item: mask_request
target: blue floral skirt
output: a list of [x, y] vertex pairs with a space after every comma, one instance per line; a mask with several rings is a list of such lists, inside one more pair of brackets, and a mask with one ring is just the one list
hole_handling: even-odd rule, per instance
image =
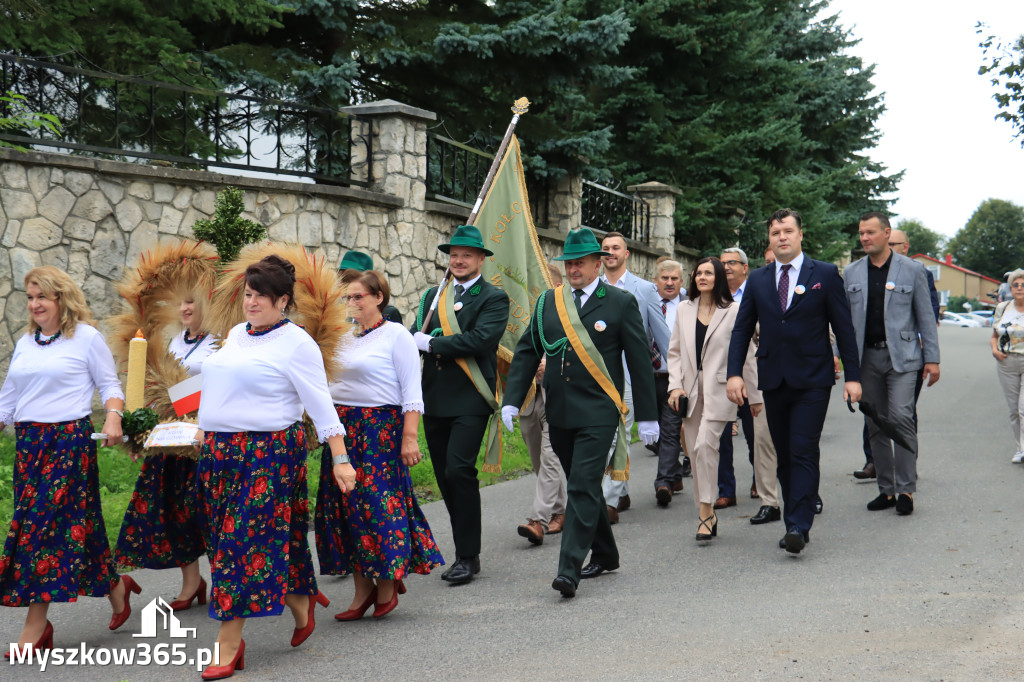
[[16, 424], [16, 453], [13, 490], [14, 498], [13, 516], [0, 559], [0, 605], [21, 606], [42, 602], [75, 602], [80, 595], [98, 597], [107, 596], [119, 580], [107, 537], [100, 503], [96, 443], [90, 439], [93, 428], [88, 418], [51, 424], [25, 422]]
[[114, 557], [119, 564], [152, 569], [181, 567], [196, 561], [206, 550], [196, 508], [197, 502], [197, 460], [186, 456], [167, 455], [147, 457], [144, 461], [122, 524]]
[[331, 453], [328, 446], [323, 447], [320, 484], [315, 509], [315, 535], [321, 574], [344, 575], [355, 572], [370, 578], [401, 579], [410, 573], [429, 574], [433, 566], [445, 563], [414, 495], [409, 469], [401, 460], [402, 412], [396, 405], [371, 408], [335, 406], [346, 431], [346, 448], [356, 472], [357, 485], [354, 491], [342, 495], [333, 476]]
[[200, 517], [211, 567], [212, 585], [209, 615], [217, 620], [280, 615], [285, 608], [285, 594], [314, 595], [318, 593], [308, 541], [308, 510], [305, 437], [301, 422], [277, 432], [207, 432], [198, 468]]

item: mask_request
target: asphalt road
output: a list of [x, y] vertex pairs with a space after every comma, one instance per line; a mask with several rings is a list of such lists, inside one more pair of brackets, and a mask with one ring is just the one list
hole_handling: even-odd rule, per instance
[[[299, 650], [289, 647], [291, 617], [252, 619], [246, 624], [246, 669], [236, 680], [322, 679], [621, 680], [707, 679], [910, 680], [1020, 679], [1024, 673], [1024, 599], [1021, 595], [1024, 465], [1010, 464], [1013, 443], [987, 340], [989, 330], [941, 328], [942, 380], [920, 396], [919, 488], [914, 515], [899, 518], [894, 511], [868, 512], [864, 505], [878, 493], [873, 482], [856, 482], [850, 473], [861, 466], [861, 418], [849, 414], [836, 387], [821, 444], [823, 514], [816, 519], [809, 548], [796, 557], [777, 548], [783, 524], [749, 525], [759, 501], [743, 497], [737, 507], [720, 512], [719, 537], [707, 546], [697, 546], [691, 480], [667, 510], [656, 507], [653, 494], [654, 458], [635, 445], [632, 469], [632, 508], [615, 528], [623, 563], [619, 571], [583, 582], [575, 600], [562, 599], [550, 586], [557, 565], [557, 536], [534, 548], [514, 532], [529, 508], [535, 479], [531, 476], [483, 489], [483, 571], [473, 584], [450, 588], [435, 575], [412, 577], [396, 611], [380, 621], [336, 623], [330, 615], [348, 607], [352, 581], [326, 577], [320, 587], [332, 600], [312, 637]], [[182, 626], [198, 628], [197, 640], [139, 639], [139, 615], [114, 634], [106, 629], [110, 609], [105, 599], [85, 599], [51, 608], [56, 646], [129, 647], [142, 643], [184, 641], [189, 656], [213, 641], [218, 626], [200, 608], [178, 613]], [[0, 679], [149, 680], [198, 679], [197, 671], [185, 667], [99, 666], [49, 668], [43, 675], [25, 666], [9, 671], [0, 664]], [[157, 594], [171, 600], [179, 588], [176, 572], [136, 571], [134, 575], [144, 591], [133, 607], [138, 610]], [[446, 512], [441, 502], [424, 508], [445, 557], [453, 551]], [[18, 636], [24, 611], [1, 609], [0, 628], [7, 639]], [[741, 492], [750, 485], [751, 467], [738, 455], [737, 476]], [[737, 454], [746, 451], [741, 435], [736, 441]]]

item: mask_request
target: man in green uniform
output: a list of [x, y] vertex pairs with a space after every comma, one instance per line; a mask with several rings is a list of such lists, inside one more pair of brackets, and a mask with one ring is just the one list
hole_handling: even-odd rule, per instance
[[[542, 356], [548, 356], [544, 380], [550, 443], [560, 459], [568, 481], [568, 498], [557, 576], [551, 585], [565, 597], [574, 597], [580, 578], [591, 578], [619, 567], [619, 557], [602, 492], [602, 480], [610, 447], [618, 437], [618, 450], [613, 461], [612, 478], [621, 479], [628, 475], [625, 459], [629, 436], [624, 433], [622, 392], [624, 387], [623, 353], [632, 379], [633, 397], [640, 435], [646, 445], [659, 440], [658, 417], [650, 352], [638, 303], [632, 294], [599, 281], [604, 252], [591, 231], [585, 228], [569, 233], [562, 256], [554, 259], [564, 261], [568, 286], [547, 291], [538, 299], [531, 322], [518, 344], [512, 363], [501, 416], [509, 430], [527, 394]], [[588, 549], [591, 553], [590, 563], [582, 568]]]
[[[429, 453], [437, 481], [450, 517], [457, 559], [441, 576], [451, 584], [468, 583], [480, 572], [481, 520], [479, 484], [476, 465], [479, 451], [488, 424], [498, 407], [495, 398], [498, 345], [508, 322], [509, 302], [507, 294], [484, 280], [480, 273], [485, 258], [494, 254], [483, 246], [481, 234], [475, 226], [458, 226], [450, 242], [437, 248], [450, 256], [449, 268], [452, 275], [441, 295], [424, 333], [420, 329], [438, 289], [434, 287], [425, 292], [420, 301], [414, 338], [424, 357], [422, 384], [425, 409], [423, 423]], [[499, 428], [495, 419], [491, 428], [495, 431]]]

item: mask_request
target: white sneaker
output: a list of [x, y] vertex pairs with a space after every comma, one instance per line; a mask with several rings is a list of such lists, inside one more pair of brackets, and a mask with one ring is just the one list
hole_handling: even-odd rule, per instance
[[1022, 463], [1024, 460], [1024, 452], [1018, 452], [1012, 457], [1011, 462], [1014, 463]]

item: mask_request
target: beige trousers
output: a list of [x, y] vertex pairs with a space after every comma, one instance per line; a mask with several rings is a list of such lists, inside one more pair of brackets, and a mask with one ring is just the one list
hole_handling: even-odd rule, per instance
[[718, 495], [719, 444], [723, 432], [730, 422], [703, 419], [704, 403], [702, 393], [698, 393], [693, 411], [690, 416], [683, 419], [684, 438], [691, 462], [695, 505], [699, 508], [700, 503], [713, 504]]
[[766, 416], [766, 410], [762, 409], [759, 415], [754, 418], [754, 473], [756, 486], [763, 505], [779, 507], [778, 494], [777, 457], [771, 437]]

